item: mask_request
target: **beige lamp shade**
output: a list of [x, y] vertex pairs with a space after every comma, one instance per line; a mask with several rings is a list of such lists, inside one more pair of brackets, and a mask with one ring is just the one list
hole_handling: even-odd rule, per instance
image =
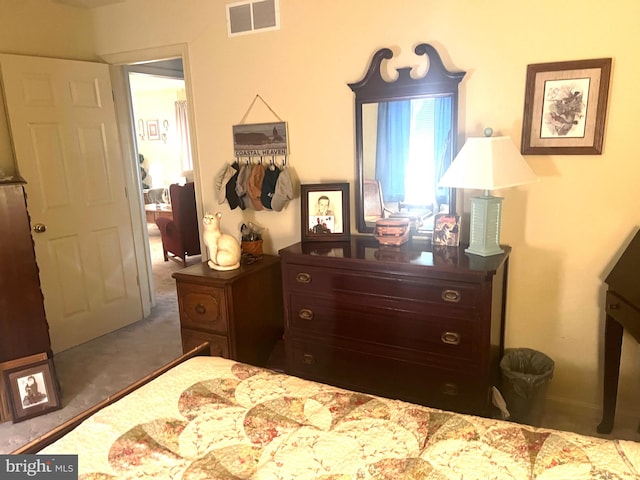
[[511, 187], [538, 181], [537, 177], [508, 136], [499, 136], [497, 137], [475, 137], [469, 138], [439, 182], [440, 186], [470, 189], [492, 190]]

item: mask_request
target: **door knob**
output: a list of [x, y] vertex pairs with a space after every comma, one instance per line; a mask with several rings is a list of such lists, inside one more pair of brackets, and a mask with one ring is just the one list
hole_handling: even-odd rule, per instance
[[45, 232], [47, 227], [43, 224], [42, 223], [38, 223], [33, 226], [33, 230], [37, 233], [41, 233]]

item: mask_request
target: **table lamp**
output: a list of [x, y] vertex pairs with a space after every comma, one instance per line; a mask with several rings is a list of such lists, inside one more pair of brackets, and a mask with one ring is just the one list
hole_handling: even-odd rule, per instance
[[490, 127], [484, 130], [485, 137], [475, 137], [469, 138], [439, 182], [439, 186], [484, 190], [483, 196], [472, 196], [470, 218], [470, 243], [465, 252], [485, 257], [504, 253], [499, 244], [502, 198], [490, 195], [490, 190], [506, 188], [538, 181], [537, 177], [528, 165], [516, 147], [508, 136], [492, 137], [493, 131]]

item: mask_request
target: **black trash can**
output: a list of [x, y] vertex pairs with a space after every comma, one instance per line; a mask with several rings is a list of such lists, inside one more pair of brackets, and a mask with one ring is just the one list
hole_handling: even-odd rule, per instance
[[547, 387], [553, 375], [554, 367], [554, 361], [542, 352], [527, 348], [515, 348], [513, 349], [506, 349], [500, 363], [502, 378], [502, 392], [510, 415], [509, 420], [536, 426], [540, 425]]

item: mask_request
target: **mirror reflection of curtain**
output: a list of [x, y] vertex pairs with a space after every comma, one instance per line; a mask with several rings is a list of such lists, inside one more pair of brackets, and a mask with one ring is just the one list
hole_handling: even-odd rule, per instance
[[438, 187], [438, 184], [448, 167], [447, 159], [452, 159], [451, 144], [451, 122], [452, 114], [451, 97], [436, 97], [434, 100], [434, 164], [435, 168], [434, 183], [434, 188], [436, 192], [436, 201], [438, 205], [449, 204], [449, 189], [445, 187]]
[[177, 133], [179, 141], [179, 150], [180, 160], [183, 172], [193, 170], [193, 165], [190, 146], [190, 135], [188, 119], [187, 100], [178, 100], [175, 103]]
[[396, 101], [394, 102], [381, 102], [378, 108], [376, 175], [376, 179], [380, 180], [385, 201], [392, 202], [404, 201], [405, 195], [405, 173], [408, 159], [411, 117], [411, 101]]
[[446, 159], [450, 158], [451, 108], [451, 97], [431, 97], [422, 99], [380, 103], [378, 108], [376, 158], [376, 178], [380, 181], [385, 202], [403, 202], [409, 204], [423, 206], [449, 203], [449, 190], [436, 186], [447, 167]]

